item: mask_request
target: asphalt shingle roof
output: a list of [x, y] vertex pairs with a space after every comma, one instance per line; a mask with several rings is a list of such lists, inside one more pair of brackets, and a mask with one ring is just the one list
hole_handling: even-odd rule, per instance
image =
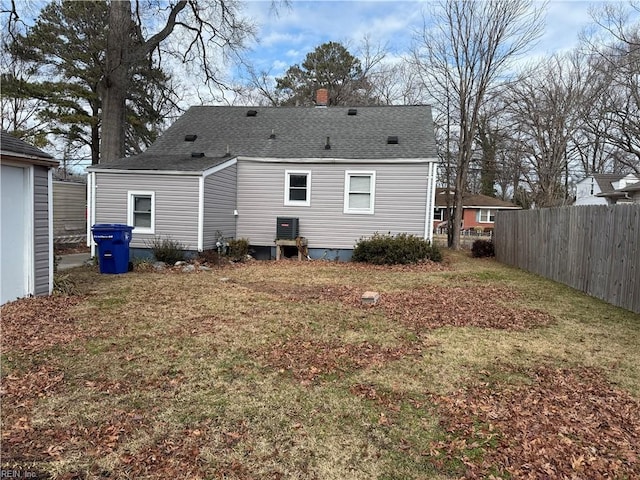
[[597, 183], [602, 193], [611, 192], [615, 190], [612, 185], [612, 183], [618, 181], [624, 177], [624, 175], [616, 174], [593, 174], [593, 178]]
[[1, 133], [1, 143], [0, 147], [2, 151], [20, 154], [45, 159], [53, 159], [53, 157], [34, 146], [27, 143], [22, 140], [15, 137], [3, 130]]
[[205, 157], [192, 157], [191, 154], [185, 155], [156, 155], [147, 152], [133, 157], [121, 159], [117, 161], [101, 164], [96, 168], [112, 170], [146, 170], [151, 171], [156, 170], [186, 172], [200, 172], [216, 166], [230, 159], [230, 157], [217, 158]]
[[[470, 207], [517, 208], [521, 208], [518, 205], [496, 198], [480, 194], [467, 194], [463, 196], [463, 207]], [[436, 188], [436, 197], [435, 202], [436, 206], [446, 206], [446, 188]], [[453, 194], [451, 194], [451, 198], [453, 198]]]
[[[100, 166], [96, 168], [116, 168], [108, 166], [117, 164], [120, 168], [131, 168], [154, 169], [170, 169], [191, 170], [190, 162], [212, 165], [220, 159], [239, 156], [247, 157], [293, 159], [297, 158], [386, 160], [391, 159], [434, 159], [437, 155], [430, 106], [401, 106], [357, 107], [357, 115], [347, 114], [355, 107], [332, 107], [318, 108], [296, 107], [247, 107], [193, 106], [175, 122], [143, 155]], [[203, 152], [206, 157], [190, 160], [192, 152]], [[398, 136], [398, 144], [387, 144], [389, 136]], [[185, 141], [186, 135], [197, 135], [196, 141]], [[247, 116], [249, 110], [256, 112], [254, 116]], [[326, 150], [327, 136], [331, 148]]]

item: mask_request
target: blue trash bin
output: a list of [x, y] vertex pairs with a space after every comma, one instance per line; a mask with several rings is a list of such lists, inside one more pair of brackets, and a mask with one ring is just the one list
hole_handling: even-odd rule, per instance
[[98, 247], [98, 256], [100, 273], [107, 274], [114, 274], [127, 273], [129, 269], [129, 246], [132, 236], [133, 227], [123, 224], [95, 224], [92, 228], [93, 237]]

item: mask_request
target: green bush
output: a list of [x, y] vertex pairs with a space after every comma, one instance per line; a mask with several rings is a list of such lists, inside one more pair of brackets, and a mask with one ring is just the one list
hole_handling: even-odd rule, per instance
[[172, 265], [179, 261], [183, 261], [185, 257], [184, 250], [184, 246], [179, 242], [166, 237], [164, 238], [156, 237], [152, 240], [147, 242], [148, 247], [150, 248], [156, 260]]
[[437, 247], [426, 240], [416, 236], [403, 233], [395, 235], [375, 233], [371, 238], [361, 238], [356, 245], [352, 255], [352, 260], [359, 262], [363, 262], [381, 265], [404, 264], [411, 264], [426, 260], [430, 260], [438, 262], [442, 261], [442, 256]]
[[249, 243], [248, 239], [242, 238], [238, 239], [228, 240], [228, 255], [232, 261], [243, 261], [249, 253]]
[[473, 242], [471, 250], [472, 255], [474, 258], [491, 257], [495, 257], [494, 245], [492, 241], [482, 240], [477, 240]]

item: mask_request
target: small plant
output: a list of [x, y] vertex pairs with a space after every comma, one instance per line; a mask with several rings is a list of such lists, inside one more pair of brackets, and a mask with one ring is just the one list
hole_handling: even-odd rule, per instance
[[355, 246], [352, 256], [353, 261], [383, 265], [416, 263], [426, 260], [430, 260], [438, 262], [442, 260], [442, 255], [436, 246], [429, 243], [428, 241], [416, 236], [404, 233], [396, 235], [375, 233], [371, 238], [361, 238]]
[[220, 260], [222, 257], [220, 253], [215, 249], [208, 249], [198, 253], [197, 260], [201, 263], [205, 263], [211, 265], [216, 265], [220, 264]]
[[53, 290], [53, 294], [66, 295], [74, 295], [78, 294], [78, 290], [76, 285], [69, 274], [54, 273]]
[[249, 243], [248, 239], [242, 238], [238, 239], [228, 240], [228, 255], [232, 261], [244, 261], [249, 252]]
[[495, 256], [494, 245], [492, 241], [484, 240], [477, 240], [473, 242], [471, 250], [472, 255], [474, 258], [493, 257]]
[[175, 262], [184, 260], [184, 247], [180, 242], [171, 239], [167, 237], [163, 238], [159, 237], [155, 237], [154, 239], [146, 243], [152, 252], [157, 261], [164, 262], [171, 265], [177, 263]]

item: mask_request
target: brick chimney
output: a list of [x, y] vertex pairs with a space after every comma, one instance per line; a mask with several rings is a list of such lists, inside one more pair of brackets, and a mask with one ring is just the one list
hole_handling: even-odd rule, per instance
[[329, 94], [328, 89], [324, 88], [321, 88], [316, 91], [316, 106], [328, 106], [329, 100]]

